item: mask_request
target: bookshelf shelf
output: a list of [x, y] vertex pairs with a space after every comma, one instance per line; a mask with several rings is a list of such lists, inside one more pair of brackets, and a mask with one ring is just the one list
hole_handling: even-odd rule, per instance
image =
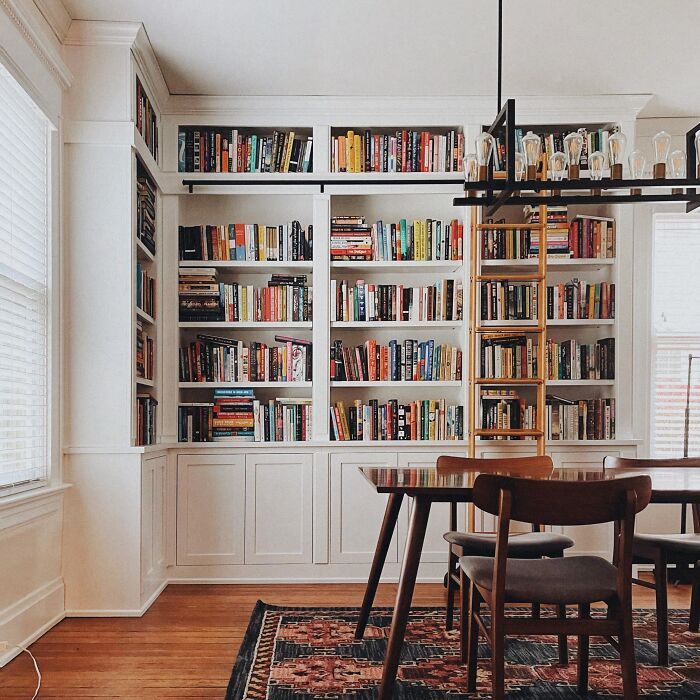
[[592, 327], [599, 326], [610, 326], [615, 324], [615, 319], [551, 319], [547, 320], [547, 327], [562, 327], [566, 326], [577, 327], [584, 327], [588, 326]]
[[[587, 258], [567, 259], [548, 258], [547, 265], [548, 271], [554, 271], [571, 269], [577, 271], [591, 271], [603, 269], [616, 264], [615, 258], [585, 259]], [[517, 260], [484, 260], [481, 262], [482, 268], [500, 269], [507, 268], [537, 268], [537, 259], [519, 259]]]
[[463, 321], [331, 321], [331, 328], [343, 329], [362, 328], [374, 328], [376, 329], [385, 328], [462, 328]]
[[387, 272], [394, 273], [399, 272], [403, 274], [408, 272], [423, 273], [435, 271], [450, 272], [454, 272], [462, 269], [464, 260], [440, 261], [405, 261], [331, 261], [330, 265], [332, 270], [346, 271], [379, 272]]
[[297, 382], [275, 381], [268, 381], [266, 382], [179, 382], [178, 387], [181, 389], [206, 389], [229, 388], [274, 388], [297, 389], [312, 389], [312, 381]]
[[179, 321], [178, 326], [183, 329], [190, 328], [230, 329], [259, 329], [263, 330], [268, 329], [272, 330], [279, 329], [312, 329], [312, 321], [304, 322], [300, 321], [284, 322], [245, 322], [241, 321], [235, 322], [218, 321], [210, 322], [185, 322]]
[[141, 240], [137, 238], [136, 240], [137, 254], [138, 259], [145, 262], [155, 262], [155, 257], [147, 247], [143, 244]]
[[615, 386], [615, 379], [596, 379], [592, 380], [588, 380], [547, 380], [547, 386], [550, 387], [580, 386], [584, 387], [591, 386]]
[[150, 387], [154, 387], [155, 383], [153, 379], [148, 379], [140, 377], [136, 377], [136, 384], [142, 386]]
[[400, 388], [405, 389], [428, 388], [441, 388], [460, 387], [464, 384], [460, 381], [453, 381], [448, 380], [444, 381], [330, 381], [331, 388]]
[[242, 271], [248, 274], [257, 273], [263, 274], [270, 273], [276, 273], [288, 271], [293, 272], [311, 272], [314, 264], [310, 261], [216, 261], [206, 260], [204, 261], [180, 261], [178, 266], [182, 269], [209, 267], [224, 270]]
[[140, 307], [136, 306], [136, 312], [137, 318], [146, 323], [151, 325], [155, 325], [155, 319], [150, 315], [141, 309]]
[[533, 378], [475, 378], [474, 381], [476, 384], [485, 385], [506, 386], [511, 385], [530, 385], [534, 386], [542, 384], [544, 380], [540, 378]]

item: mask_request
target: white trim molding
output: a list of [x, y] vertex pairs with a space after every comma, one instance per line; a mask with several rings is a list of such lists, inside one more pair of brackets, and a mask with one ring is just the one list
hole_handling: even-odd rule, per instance
[[46, 21], [56, 36], [59, 42], [63, 43], [70, 26], [72, 19], [66, 8], [60, 0], [33, 0]]

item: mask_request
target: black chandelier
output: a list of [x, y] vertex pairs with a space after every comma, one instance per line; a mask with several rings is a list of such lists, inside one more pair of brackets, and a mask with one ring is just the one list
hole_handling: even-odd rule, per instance
[[[529, 153], [527, 158], [518, 151], [516, 137], [515, 99], [509, 99], [501, 107], [502, 59], [502, 0], [498, 2], [498, 44], [497, 115], [490, 127], [485, 128], [480, 138], [486, 146], [478, 166], [465, 167], [465, 196], [454, 198], [454, 206], [485, 206], [488, 218], [504, 205], [546, 205], [636, 203], [653, 202], [685, 202], [687, 213], [700, 207], [700, 177], [682, 177], [665, 178], [665, 167], [668, 156], [668, 142], [664, 158], [654, 165], [654, 178], [641, 177], [623, 178], [620, 159], [624, 153], [624, 136], [618, 141], [616, 157], [617, 163], [610, 168], [611, 177], [602, 177], [602, 166], [594, 179], [589, 168], [589, 177], [579, 179], [579, 165], [570, 156], [575, 153], [576, 143], [564, 162], [563, 153], [556, 178], [549, 179], [546, 160], [539, 179]], [[681, 163], [677, 163], [677, 170], [693, 167], [696, 175], [700, 176], [700, 162], [698, 158], [700, 123], [686, 132], [686, 150]], [[492, 155], [495, 137], [505, 145], [505, 170], [495, 173]], [[568, 179], [563, 178], [568, 165]], [[533, 135], [533, 141], [539, 141], [539, 136]], [[644, 158], [639, 169], [644, 167]]]

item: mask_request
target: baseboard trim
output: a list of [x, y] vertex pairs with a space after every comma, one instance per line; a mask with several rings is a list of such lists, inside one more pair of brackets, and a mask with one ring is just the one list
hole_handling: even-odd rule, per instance
[[65, 610], [65, 617], [81, 618], [98, 617], [142, 617], [152, 605], [171, 581], [166, 579], [159, 585], [144, 603], [140, 609], [97, 609]]

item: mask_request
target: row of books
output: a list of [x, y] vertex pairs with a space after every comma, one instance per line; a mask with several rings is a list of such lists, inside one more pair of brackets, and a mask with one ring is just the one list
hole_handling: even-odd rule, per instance
[[158, 151], [158, 133], [157, 116], [138, 76], [136, 78], [136, 127], [143, 138], [146, 145], [155, 159], [157, 159]]
[[136, 432], [135, 441], [137, 445], [148, 445], [155, 444], [156, 440], [156, 422], [157, 400], [149, 394], [137, 394], [136, 403]]
[[549, 380], [610, 380], [615, 379], [615, 339], [611, 337], [598, 340], [594, 343], [580, 343], [576, 338], [559, 342], [549, 339], [546, 346], [547, 376]]
[[281, 345], [273, 346], [260, 342], [248, 342], [203, 334], [199, 334], [196, 341], [179, 350], [179, 373], [181, 382], [304, 382], [312, 379], [312, 342], [307, 340], [277, 335], [274, 340]]
[[463, 439], [463, 427], [464, 411], [461, 405], [448, 405], [444, 399], [415, 401], [404, 404], [395, 399], [382, 403], [375, 398], [364, 403], [358, 399], [346, 408], [343, 402], [336, 402], [330, 408], [330, 427], [331, 441], [361, 441], [365, 440], [396, 441], [457, 440]]
[[257, 400], [252, 389], [244, 388], [215, 389], [213, 403], [183, 403], [178, 406], [178, 442], [292, 442], [309, 440], [311, 435], [311, 399], [277, 398], [264, 402]]
[[295, 276], [273, 274], [266, 287], [261, 288], [249, 285], [222, 283], [217, 282], [215, 268], [189, 268], [180, 272], [179, 287], [180, 322], [214, 322], [218, 321], [233, 322], [243, 321], [260, 322], [294, 322], [311, 320], [312, 298], [312, 288], [307, 285], [306, 275]]
[[348, 130], [344, 135], [331, 136], [331, 172], [346, 172], [350, 173], [371, 172], [397, 173], [404, 172], [459, 172], [464, 154], [464, 135], [452, 129], [441, 135], [425, 130], [398, 130], [394, 133], [373, 133], [369, 128], [363, 131]]
[[353, 286], [346, 280], [331, 280], [331, 299], [336, 303], [331, 321], [457, 321], [462, 319], [463, 285], [460, 280], [444, 279], [430, 286], [420, 287], [405, 287], [399, 284], [379, 284], [367, 283], [363, 280], [357, 280]]
[[270, 226], [262, 224], [244, 224], [180, 226], [178, 231], [179, 257], [181, 261], [191, 260], [200, 261], [297, 261], [312, 260], [313, 236], [313, 227], [310, 223], [305, 230], [299, 221], [295, 220], [284, 224]]
[[[481, 411], [481, 427], [485, 430], [532, 430], [536, 428], [536, 407], [528, 404], [519, 394], [517, 390], [511, 389], [489, 389], [481, 389], [480, 395]], [[487, 439], [498, 436], [483, 436]]]
[[299, 136], [293, 131], [286, 132], [274, 130], [272, 134], [244, 134], [237, 129], [216, 127], [189, 127], [180, 127], [178, 137], [178, 171], [185, 172], [264, 173], [311, 172], [313, 160], [313, 136]]
[[537, 282], [518, 283], [505, 280], [501, 281], [494, 280], [480, 283], [480, 311], [482, 320], [533, 320], [537, 319], [538, 287]]
[[137, 321], [136, 328], [136, 374], [138, 378], [150, 380], [154, 379], [155, 363], [155, 354], [154, 350], [155, 346], [154, 339], [145, 332], [141, 321]]
[[615, 284], [606, 282], [596, 283], [573, 279], [570, 283], [547, 286], [547, 319], [613, 319], [615, 315]]
[[480, 378], [501, 378], [505, 379], [518, 378], [532, 378], [537, 376], [537, 345], [532, 338], [525, 335], [482, 334], [480, 348]]
[[139, 260], [136, 264], [136, 306], [149, 315], [154, 318], [156, 313], [156, 282], [155, 278], [151, 277], [146, 268]]
[[448, 344], [441, 344], [433, 340], [423, 341], [408, 339], [403, 341], [391, 340], [386, 346], [372, 339], [353, 347], [345, 347], [341, 340], [335, 340], [330, 348], [330, 379], [336, 381], [462, 381], [462, 350]]
[[[577, 216], [569, 225], [567, 231], [556, 230], [547, 234], [547, 254], [549, 258], [598, 259], [615, 258], [615, 235], [614, 220], [609, 218], [584, 216]], [[537, 257], [539, 250], [539, 232], [527, 228], [505, 229], [483, 229], [481, 239], [481, 260], [517, 260]]]
[[609, 398], [587, 399], [572, 401], [556, 397], [548, 397], [546, 421], [546, 439], [551, 440], [615, 440], [615, 398]]
[[332, 260], [364, 260], [387, 261], [416, 260], [420, 261], [435, 260], [461, 260], [463, 256], [463, 226], [456, 218], [448, 223], [440, 219], [408, 220], [402, 219], [394, 223], [386, 223], [380, 220], [373, 225], [369, 226], [363, 216], [336, 216], [331, 219], [331, 232], [330, 251]]
[[155, 256], [156, 250], [156, 187], [139, 162], [136, 187], [137, 187], [136, 216], [136, 234], [138, 238], [149, 251]]

